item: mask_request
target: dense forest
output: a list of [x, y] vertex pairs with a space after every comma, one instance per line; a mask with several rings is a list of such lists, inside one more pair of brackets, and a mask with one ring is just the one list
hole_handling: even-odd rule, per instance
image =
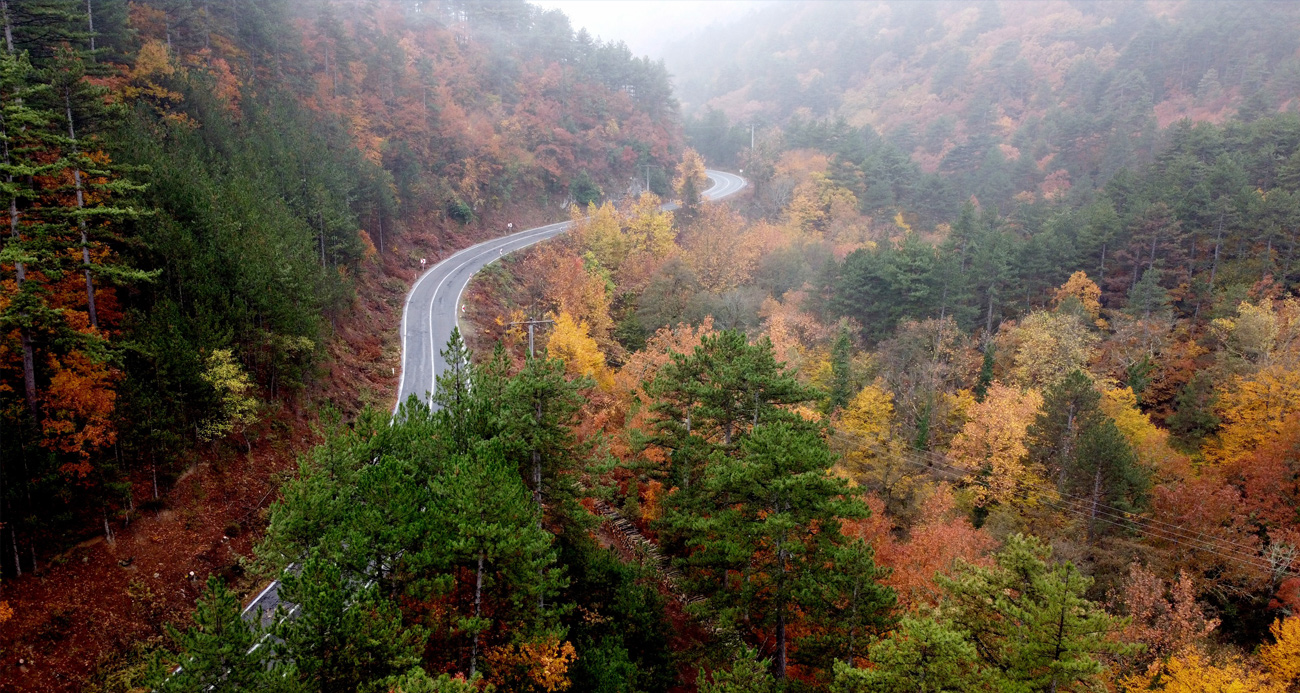
[[[781, 3], [680, 44], [668, 68], [572, 31], [563, 15], [512, 2], [0, 2], [10, 33], [0, 86], [11, 233], [4, 243], [3, 556], [5, 599], [45, 571], [101, 555], [63, 546], [92, 532], [113, 537], [144, 516], [186, 527], [204, 519], [174, 499], [200, 461], [227, 482], [260, 447], [299, 456], [295, 469], [277, 468], [191, 573], [130, 580], [123, 628], [93, 661], [67, 633], [98, 630], [64, 607], [3, 602], [0, 645], [21, 687], [135, 691], [700, 691], [704, 693], [1070, 691], [1293, 693], [1300, 689], [1300, 362], [1300, 40], [1295, 6], [1281, 3], [939, 2]], [[390, 389], [386, 342], [358, 331], [397, 331], [395, 310], [421, 256], [459, 247], [520, 217], [572, 220], [570, 233], [494, 262], [474, 279], [431, 403], [378, 396], [344, 377], [355, 365]], [[736, 201], [708, 201], [705, 165], [743, 169], [751, 190]], [[242, 599], [273, 576], [282, 579], [279, 610], [246, 619]], [[79, 679], [46, 673], [60, 643]], [[292, 428], [310, 409], [315, 435]]]
[[[214, 465], [219, 477], [275, 473], [239, 462], [253, 451], [291, 459], [322, 407], [353, 413], [366, 401], [391, 400], [388, 364], [377, 362], [396, 323], [379, 321], [383, 339], [358, 328], [375, 305], [392, 314], [379, 290], [401, 293], [419, 259], [505, 226], [503, 219], [547, 218], [606, 189], [619, 195], [649, 167], [671, 167], [682, 146], [676, 107], [664, 67], [571, 29], [566, 17], [519, 2], [292, 2], [273, 0], [8, 0], [0, 4], [4, 41], [0, 55], [0, 183], [7, 212], [0, 286], [0, 568], [18, 600], [2, 609], [4, 659], [32, 661], [50, 647], [74, 661], [78, 676], [97, 665], [95, 648], [154, 627], [128, 611], [147, 593], [169, 613], [194, 599], [167, 586], [190, 570], [238, 564], [234, 553], [198, 565], [164, 559], [156, 573], [132, 577], [132, 548], [93, 561], [126, 564], [111, 587], [66, 576], [87, 601], [95, 590], [110, 589], [117, 611], [96, 629], [70, 624], [76, 605], [31, 604], [22, 596], [85, 552], [72, 546], [98, 534], [109, 546], [137, 520], [180, 513], [185, 529], [222, 531], [220, 522], [168, 498], [171, 483]], [[264, 523], [252, 484], [226, 503], [241, 506], [226, 534]], [[24, 681], [35, 689], [80, 685], [49, 664]], [[139, 541], [180, 545], [197, 539], [158, 533]], [[359, 392], [359, 370], [382, 392]], [[96, 644], [58, 644], [90, 633]]]

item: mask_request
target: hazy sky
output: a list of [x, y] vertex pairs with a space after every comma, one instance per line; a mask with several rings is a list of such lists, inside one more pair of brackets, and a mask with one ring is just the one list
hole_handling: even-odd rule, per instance
[[665, 44], [692, 33], [707, 25], [741, 16], [762, 4], [764, 0], [529, 0], [534, 4], [547, 8], [560, 9], [569, 17], [575, 30], [585, 28], [593, 35], [605, 40], [623, 40], [637, 56], [645, 55], [658, 59]]

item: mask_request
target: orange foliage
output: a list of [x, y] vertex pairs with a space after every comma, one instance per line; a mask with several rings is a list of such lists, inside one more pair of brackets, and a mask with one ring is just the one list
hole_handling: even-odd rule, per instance
[[997, 543], [985, 530], [974, 528], [966, 517], [956, 508], [952, 489], [946, 485], [939, 485], [923, 503], [921, 517], [904, 542], [895, 539], [882, 501], [873, 497], [866, 499], [872, 511], [871, 517], [864, 521], [846, 522], [844, 530], [847, 536], [863, 538], [875, 548], [878, 563], [893, 570], [884, 582], [897, 591], [900, 608], [909, 609], [937, 605], [942, 593], [934, 580], [936, 575], [952, 575], [959, 559], [968, 563], [983, 563]]
[[77, 455], [77, 460], [64, 465], [64, 471], [84, 478], [90, 470], [88, 460], [96, 451], [112, 445], [116, 440], [117, 433], [112, 418], [116, 401], [116, 393], [112, 388], [120, 373], [116, 371], [74, 352], [64, 357], [49, 357], [49, 367], [53, 375], [45, 396], [46, 417], [42, 423], [46, 447], [61, 452]]
[[590, 335], [607, 351], [616, 352], [617, 345], [612, 338], [613, 322], [610, 316], [610, 304], [604, 279], [587, 271], [582, 259], [558, 243], [547, 243], [529, 253], [522, 262], [518, 274], [524, 289], [523, 294], [537, 313], [547, 312], [566, 313], [587, 324]]
[[1148, 660], [1160, 659], [1199, 645], [1218, 625], [1218, 619], [1207, 619], [1196, 600], [1197, 594], [1191, 578], [1185, 571], [1179, 570], [1176, 580], [1169, 583], [1135, 563], [1130, 566], [1130, 573], [1123, 590], [1122, 599], [1130, 620], [1123, 634], [1124, 641], [1143, 643], [1146, 647], [1143, 656]]
[[568, 669], [576, 659], [576, 652], [573, 645], [553, 636], [542, 640], [500, 646], [489, 651], [486, 656], [491, 673], [487, 680], [502, 690], [515, 691], [545, 691], [549, 693], [567, 690], [571, 683], [568, 677]]
[[683, 240], [686, 261], [695, 272], [700, 285], [707, 291], [722, 292], [747, 283], [758, 258], [757, 249], [746, 242], [743, 219], [728, 207], [721, 205], [711, 205], [703, 208]]

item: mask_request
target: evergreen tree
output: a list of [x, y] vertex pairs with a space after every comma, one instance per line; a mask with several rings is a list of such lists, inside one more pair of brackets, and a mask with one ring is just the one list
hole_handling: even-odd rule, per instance
[[298, 690], [325, 693], [352, 693], [359, 689], [370, 690], [377, 682], [418, 664], [428, 633], [419, 625], [404, 625], [397, 606], [381, 597], [375, 585], [358, 584], [329, 561], [313, 554], [305, 561], [299, 574], [286, 574], [281, 583], [281, 595], [293, 608], [292, 614], [278, 611], [273, 632], [276, 638], [274, 663], [269, 677], [284, 677], [299, 684]]
[[770, 693], [777, 690], [777, 683], [768, 669], [771, 665], [771, 659], [762, 659], [756, 650], [746, 647], [732, 660], [729, 669], [715, 669], [706, 677], [703, 671], [697, 678], [700, 680], [699, 693]]
[[[509, 442], [511, 455], [517, 459], [521, 474], [532, 488], [533, 499], [541, 517], [545, 500], [564, 505], [574, 498], [576, 493], [565, 473], [576, 461], [575, 442], [571, 431], [583, 401], [580, 391], [593, 383], [587, 378], [578, 378], [571, 381], [565, 378], [565, 365], [562, 360], [542, 357], [530, 357], [521, 371], [509, 380], [499, 407], [503, 425], [502, 438]], [[563, 516], [574, 516], [566, 509]]]
[[183, 632], [169, 625], [165, 628], [182, 653], [178, 670], [158, 672], [153, 684], [160, 693], [195, 693], [203, 691], [218, 693], [239, 693], [256, 689], [265, 681], [270, 647], [263, 647], [264, 637], [260, 627], [242, 617], [239, 599], [229, 591], [222, 580], [215, 575], [209, 577], [203, 594], [198, 601], [194, 615], [194, 626]]
[[1051, 550], [1036, 538], [1014, 535], [997, 555], [994, 567], [963, 566], [954, 578], [936, 577], [948, 595], [943, 612], [954, 628], [969, 634], [970, 640], [991, 677], [994, 690], [1033, 691], [1083, 691], [1096, 685], [1109, 657], [1134, 650], [1114, 637], [1124, 623], [1084, 597], [1093, 580], [1081, 574], [1071, 563], [1051, 563]]
[[761, 424], [779, 421], [795, 422], [802, 419], [780, 407], [810, 401], [815, 393], [797, 382], [775, 358], [770, 340], [765, 338], [757, 344], [749, 344], [744, 334], [737, 330], [726, 330], [703, 338], [700, 345], [690, 355], [672, 354], [672, 360], [647, 387], [657, 401], [654, 407], [660, 442], [673, 449], [687, 437], [694, 435], [729, 448], [748, 430]]
[[[691, 590], [707, 597], [702, 610], [729, 628], [771, 629], [775, 678], [786, 678], [790, 650], [801, 614], [807, 618], [824, 597], [819, 586], [825, 579], [826, 566], [838, 557], [834, 550], [846, 542], [839, 530], [840, 519], [864, 517], [866, 508], [857, 500], [849, 500], [845, 481], [828, 473], [834, 457], [815, 432], [783, 422], [758, 424], [740, 443], [737, 456], [716, 454], [705, 471], [703, 494], [707, 500], [695, 508], [670, 508], [663, 521], [664, 528], [685, 538], [686, 556], [682, 561]], [[859, 590], [846, 601], [860, 623], [879, 615], [890, 606], [892, 594], [869, 581], [875, 570], [869, 554], [858, 554], [855, 566], [847, 566], [842, 586]]]
[[445, 543], [429, 547], [443, 554], [449, 566], [464, 568], [473, 576], [472, 613], [458, 619], [457, 628], [468, 635], [471, 645], [468, 668], [471, 677], [479, 670], [485, 636], [492, 630], [500, 632], [503, 624], [537, 624], [535, 605], [564, 585], [558, 568], [554, 567], [555, 555], [550, 546], [552, 537], [539, 526], [540, 510], [532, 504], [527, 488], [507, 462], [501, 442], [480, 442], [473, 454], [460, 457], [437, 482], [435, 515], [446, 524]]
[[978, 657], [977, 651], [968, 634], [939, 619], [927, 617], [904, 617], [894, 632], [871, 646], [869, 655], [872, 666], [868, 668], [855, 668], [849, 662], [836, 663], [832, 693], [958, 693], [983, 689], [984, 668]]
[[[472, 381], [477, 381], [480, 370], [473, 365], [471, 352], [465, 346], [458, 327], [454, 327], [446, 347], [441, 353], [446, 368], [437, 375], [435, 389], [432, 398], [432, 407], [437, 410], [441, 424], [449, 434], [450, 450], [453, 454], [467, 454], [475, 442], [495, 436], [495, 422], [493, 414], [493, 400], [479, 394]], [[490, 389], [492, 384], [484, 383]]]
[[1137, 510], [1149, 485], [1148, 472], [1141, 467], [1133, 450], [1115, 423], [1100, 410], [1100, 396], [1088, 375], [1076, 370], [1046, 390], [1042, 408], [1027, 433], [1027, 445], [1031, 459], [1043, 465], [1057, 480], [1057, 487], [1062, 494], [1090, 499], [1089, 538], [1094, 538], [1098, 533], [1115, 529], [1113, 513], [1101, 506], [1115, 507], [1124, 510]]
[[1031, 460], [1044, 466], [1046, 470], [1056, 474], [1059, 485], [1063, 487], [1077, 453], [1078, 443], [1082, 433], [1098, 425], [1103, 417], [1100, 408], [1100, 396], [1088, 375], [1076, 369], [1060, 381], [1050, 386], [1044, 394], [1043, 406], [1027, 433], [1027, 446]]
[[852, 366], [851, 361], [853, 344], [846, 325], [841, 323], [835, 339], [832, 344], [830, 361], [832, 382], [828, 407], [831, 412], [837, 411], [846, 405], [851, 397], [855, 394], [852, 379]]

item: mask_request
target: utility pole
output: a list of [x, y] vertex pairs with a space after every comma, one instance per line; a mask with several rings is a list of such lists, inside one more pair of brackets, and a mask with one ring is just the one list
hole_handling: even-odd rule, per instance
[[754, 148], [755, 144], [755, 124], [751, 122], [751, 153]]
[[537, 325], [549, 324], [553, 324], [554, 320], [540, 320], [531, 319], [529, 320], [508, 323], [507, 326], [526, 325], [528, 330], [528, 336], [529, 358], [535, 358], [535, 329]]
[[[535, 446], [531, 452], [533, 491], [534, 501], [538, 509], [538, 528], [542, 529], [543, 514], [541, 460], [540, 452]], [[509, 323], [508, 326], [519, 325], [526, 325], [528, 329], [529, 361], [533, 360], [535, 356], [535, 330], [537, 325], [550, 324], [554, 322], [553, 320], [527, 320]], [[535, 424], [540, 430], [542, 417], [542, 400], [540, 396], [535, 401]], [[539, 595], [538, 610], [544, 609], [545, 604], [544, 595]]]

